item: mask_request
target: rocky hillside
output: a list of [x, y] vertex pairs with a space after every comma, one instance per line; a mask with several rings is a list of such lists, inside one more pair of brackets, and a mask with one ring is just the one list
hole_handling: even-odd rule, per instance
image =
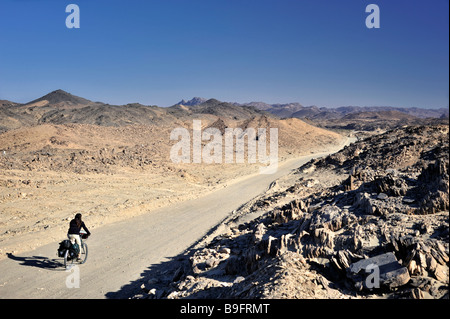
[[6, 170], [13, 169], [37, 171], [60, 171], [76, 173], [94, 172], [101, 173], [110, 173], [121, 169], [154, 170], [158, 168], [172, 166], [170, 159], [170, 147], [177, 142], [170, 140], [170, 132], [177, 127], [192, 128], [193, 119], [202, 121], [203, 128], [216, 126], [223, 133], [226, 128], [279, 128], [279, 160], [292, 156], [308, 154], [312, 151], [324, 151], [327, 147], [340, 144], [344, 138], [339, 134], [315, 127], [297, 119], [288, 119], [282, 120], [270, 114], [252, 107], [234, 105], [213, 99], [191, 106], [178, 105], [166, 108], [135, 103], [124, 105], [111, 105], [92, 101], [73, 95], [62, 90], [57, 90], [26, 104], [17, 104], [7, 101], [3, 101], [0, 108], [0, 151], [5, 153], [0, 156], [0, 169]]
[[[448, 115], [435, 118], [431, 117], [427, 118], [418, 117], [398, 110], [387, 110], [383, 111], [365, 111], [354, 113], [350, 113], [342, 117], [332, 118], [325, 118], [323, 119], [319, 116], [306, 120], [316, 126], [332, 129], [340, 129], [362, 131], [376, 131], [389, 130], [400, 127], [405, 126], [430, 125], [448, 125]], [[299, 117], [305, 119], [305, 117]]]
[[102, 126], [117, 127], [135, 124], [140, 125], [153, 125], [158, 122], [174, 121], [176, 117], [170, 114], [166, 109], [155, 106], [148, 106], [136, 103], [124, 105], [111, 105], [100, 102], [93, 102], [84, 98], [76, 96], [62, 90], [56, 90], [44, 96], [25, 104], [6, 104], [0, 105], [0, 133], [4, 131], [43, 124], [89, 124]]
[[268, 191], [235, 211], [210, 234], [185, 253], [163, 264], [152, 267], [141, 280], [141, 291], [135, 293], [134, 298], [413, 298], [420, 299], [449, 297], [449, 126], [420, 126], [396, 129], [352, 144], [336, 154], [310, 162], [273, 184]]
[[76, 107], [94, 104], [94, 102], [71, 94], [60, 89], [53, 91], [44, 96], [34, 100], [26, 104], [26, 107], [51, 105], [56, 106], [61, 108], [74, 106]]
[[252, 117], [264, 115], [269, 117], [273, 117], [270, 113], [260, 110], [252, 106], [240, 105], [224, 102], [219, 101], [215, 99], [210, 99], [199, 104], [194, 104], [190, 106], [186, 105], [176, 105], [168, 109], [178, 108], [184, 110], [184, 115], [201, 114], [208, 114], [218, 116], [224, 118], [237, 120], [248, 119], [252, 118]]

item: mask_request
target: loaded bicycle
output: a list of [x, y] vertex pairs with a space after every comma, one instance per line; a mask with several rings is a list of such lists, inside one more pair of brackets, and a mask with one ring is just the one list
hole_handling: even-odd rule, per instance
[[67, 239], [62, 241], [58, 249], [57, 254], [59, 257], [63, 257], [64, 261], [64, 266], [67, 270], [71, 268], [75, 262], [79, 264], [83, 264], [87, 261], [88, 253], [88, 246], [85, 241], [88, 239], [89, 235], [84, 231], [80, 231], [81, 246], [77, 245], [76, 241]]

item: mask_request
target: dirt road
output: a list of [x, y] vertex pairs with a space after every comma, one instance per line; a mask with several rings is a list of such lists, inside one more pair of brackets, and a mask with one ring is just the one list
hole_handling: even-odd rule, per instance
[[[170, 207], [153, 211], [143, 215], [98, 228], [88, 240], [89, 256], [87, 263], [66, 271], [61, 265], [62, 259], [56, 256], [57, 242], [43, 246], [27, 253], [12, 255], [7, 259], [0, 261], [0, 298], [106, 298], [105, 294], [119, 291], [122, 287], [139, 278], [142, 272], [151, 265], [160, 263], [180, 253], [206, 234], [212, 228], [235, 209], [267, 189], [271, 182], [297, 168], [311, 159], [335, 152], [337, 148], [325, 153], [315, 154], [288, 161], [278, 167], [278, 171], [270, 176], [257, 174], [244, 177], [225, 188], [215, 191], [197, 199], [178, 203]], [[127, 297], [123, 295], [114, 294], [117, 297]]]

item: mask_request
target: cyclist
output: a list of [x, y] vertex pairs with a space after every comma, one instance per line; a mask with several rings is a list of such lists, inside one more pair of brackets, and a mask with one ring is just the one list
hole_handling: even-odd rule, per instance
[[[82, 227], [86, 232], [87, 236], [91, 236], [89, 235], [91, 234], [85, 224], [82, 220], [82, 216], [80, 212], [75, 215], [75, 218], [70, 221], [70, 223], [68, 233], [68, 237], [72, 242], [75, 241], [81, 249], [81, 244], [80, 231]], [[79, 251], [78, 258], [80, 258], [80, 253]]]

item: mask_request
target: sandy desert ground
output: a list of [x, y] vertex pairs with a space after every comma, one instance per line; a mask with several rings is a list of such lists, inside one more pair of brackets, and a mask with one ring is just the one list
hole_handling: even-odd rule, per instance
[[[180, 122], [163, 125], [142, 125], [111, 127], [87, 124], [46, 124], [10, 130], [0, 135], [0, 149], [7, 151], [0, 153], [0, 241], [0, 258], [4, 258], [8, 252], [17, 253], [29, 250], [65, 237], [70, 219], [78, 212], [82, 213], [90, 229], [94, 230], [100, 226], [150, 212], [154, 209], [164, 207], [179, 201], [195, 198], [222, 187], [247, 175], [257, 173], [260, 164], [173, 164], [169, 158], [170, 148], [175, 142], [169, 140], [170, 132], [176, 125], [190, 127], [191, 121]], [[343, 141], [343, 136], [311, 126], [297, 119], [290, 119], [279, 121], [262, 117], [245, 121], [247, 127], [279, 126], [279, 158], [280, 164], [287, 159], [322, 151]], [[204, 115], [202, 124], [206, 127], [225, 123], [218, 116]], [[237, 126], [242, 122], [226, 121], [228, 126]]]

